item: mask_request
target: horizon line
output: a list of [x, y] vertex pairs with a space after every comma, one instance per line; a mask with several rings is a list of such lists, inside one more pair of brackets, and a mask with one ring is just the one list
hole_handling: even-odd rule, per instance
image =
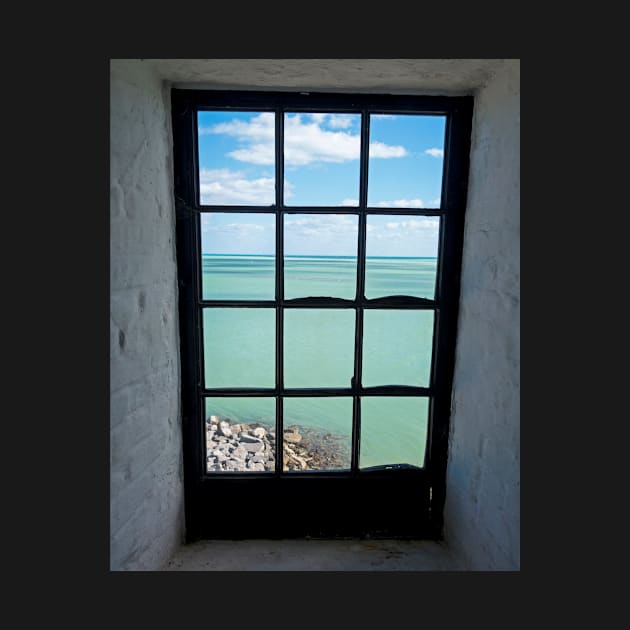
[[[330, 254], [326, 255], [306, 255], [285, 254], [284, 258], [339, 258], [354, 259], [358, 258], [357, 256], [341, 255]], [[249, 257], [260, 257], [275, 258], [275, 254], [244, 254], [228, 253], [218, 254], [202, 252], [202, 256]], [[366, 256], [366, 258], [411, 258], [416, 259], [418, 258], [437, 259], [437, 256]]]

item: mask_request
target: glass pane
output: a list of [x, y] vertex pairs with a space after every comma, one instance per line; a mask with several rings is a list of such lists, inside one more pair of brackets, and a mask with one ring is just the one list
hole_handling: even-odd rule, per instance
[[198, 113], [198, 147], [200, 200], [202, 205], [273, 205], [275, 201], [275, 114], [270, 112], [204, 111]]
[[434, 299], [440, 222], [440, 217], [367, 215], [365, 297], [369, 299], [391, 295], [406, 295]]
[[428, 399], [415, 397], [361, 397], [361, 430], [359, 468], [384, 465], [407, 464], [423, 468], [427, 436], [428, 412]]
[[355, 309], [285, 309], [284, 314], [284, 381], [287, 388], [306, 387], [350, 387], [354, 368]]
[[360, 130], [361, 118], [360, 114], [301, 113], [286, 113], [284, 125], [284, 165], [285, 171], [284, 194], [284, 205], [289, 206], [358, 206], [359, 201], [360, 145]]
[[351, 465], [352, 397], [313, 397], [311, 398], [285, 398], [283, 405], [284, 428], [283, 463], [283, 470], [316, 470], [349, 469]]
[[208, 472], [227, 471], [236, 472], [262, 472], [275, 470], [275, 424], [276, 402], [274, 398], [232, 398], [210, 397], [205, 399], [206, 437], [206, 464]]
[[284, 249], [285, 253], [284, 268], [285, 272], [284, 291], [286, 299], [313, 296], [322, 296], [354, 299], [356, 291], [356, 280], [358, 217], [346, 215], [323, 215], [301, 214], [299, 215], [287, 215], [284, 220]]
[[370, 132], [368, 190], [368, 205], [372, 207], [415, 208], [440, 208], [446, 116], [403, 115], [370, 115]]
[[250, 213], [203, 213], [201, 217], [202, 274], [202, 291], [203, 299], [260, 299], [273, 300], [275, 296], [275, 216]]
[[275, 308], [206, 308], [203, 312], [203, 323], [205, 382], [206, 388], [223, 387], [275, 387]]
[[430, 377], [434, 312], [429, 310], [388, 310], [366, 309], [364, 313], [363, 352], [363, 364], [362, 383], [363, 387], [394, 385], [429, 386]]

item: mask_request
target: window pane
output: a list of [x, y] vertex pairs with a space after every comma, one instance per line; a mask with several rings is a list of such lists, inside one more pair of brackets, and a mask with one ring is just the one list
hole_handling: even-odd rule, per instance
[[206, 464], [208, 472], [220, 471], [259, 472], [275, 470], [275, 425], [276, 403], [275, 398], [239, 398], [207, 397], [205, 401], [206, 435]]
[[364, 314], [364, 334], [362, 386], [366, 387], [392, 385], [428, 386], [430, 378], [434, 311], [416, 310], [393, 310], [365, 309]]
[[203, 312], [205, 383], [206, 388], [221, 387], [275, 387], [275, 308], [206, 308]]
[[202, 275], [202, 287], [203, 299], [260, 299], [273, 300], [275, 296], [275, 216], [259, 214], [223, 213], [203, 213], [201, 217]]
[[270, 112], [204, 111], [198, 113], [198, 146], [200, 201], [202, 205], [259, 205], [266, 206], [275, 204], [275, 114]]
[[352, 404], [352, 397], [313, 397], [311, 398], [285, 398], [283, 405], [284, 429], [283, 470], [316, 470], [349, 469], [351, 464]]
[[406, 295], [434, 299], [440, 222], [439, 217], [367, 215], [365, 297], [369, 299], [391, 295]]
[[284, 205], [289, 206], [358, 206], [359, 201], [360, 128], [361, 114], [295, 113], [286, 113], [285, 117], [284, 130]]
[[384, 465], [407, 464], [423, 468], [427, 435], [428, 413], [428, 399], [413, 397], [361, 397], [361, 430], [359, 468]]
[[370, 115], [370, 132], [368, 190], [368, 205], [372, 207], [417, 208], [440, 208], [445, 130], [446, 117], [442, 116], [410, 115]]
[[284, 379], [286, 387], [350, 387], [354, 369], [355, 309], [285, 309], [284, 314]]
[[284, 268], [285, 272], [284, 291], [286, 299], [313, 296], [322, 296], [354, 299], [356, 291], [356, 279], [358, 219], [356, 216], [299, 214], [286, 216], [284, 220], [284, 249], [285, 253]]

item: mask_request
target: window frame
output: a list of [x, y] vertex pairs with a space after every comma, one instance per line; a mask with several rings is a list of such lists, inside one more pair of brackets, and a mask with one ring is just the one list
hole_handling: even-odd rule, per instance
[[[414, 537], [439, 537], [442, 525], [452, 382], [454, 361], [473, 101], [472, 97], [270, 92], [171, 89], [173, 134], [181, 360], [185, 502], [187, 539], [226, 537], [327, 535], [410, 535]], [[275, 156], [276, 200], [272, 206], [201, 205], [200, 200], [197, 125], [197, 111], [225, 110], [275, 113]], [[360, 193], [358, 206], [285, 206], [283, 202], [284, 176], [283, 143], [284, 113], [361, 113]], [[367, 206], [369, 125], [369, 114], [425, 114], [446, 116], [441, 208], [384, 208]], [[275, 268], [275, 300], [202, 300], [202, 269], [200, 215], [205, 212], [252, 213], [274, 214], [276, 231]], [[358, 216], [357, 289], [355, 301], [341, 298], [284, 298], [284, 216], [294, 214], [348, 214]], [[369, 215], [439, 216], [440, 224], [434, 300], [406, 295], [365, 299], [366, 221]], [[203, 309], [212, 307], [245, 308], [269, 307], [276, 310], [276, 384], [274, 388], [204, 388]], [[355, 342], [354, 375], [350, 388], [287, 389], [283, 387], [283, 313], [286, 308], [339, 308], [355, 310]], [[361, 387], [363, 312], [371, 308], [429, 310], [434, 311], [431, 377], [427, 387], [403, 386]], [[207, 472], [205, 454], [205, 396], [242, 397], [270, 396], [276, 399], [276, 468], [274, 472]], [[283, 397], [346, 396], [353, 399], [351, 471], [282, 471]], [[362, 469], [357, 466], [360, 441], [360, 400], [367, 396], [402, 396], [428, 397], [429, 405], [425, 459], [423, 468], [400, 465]], [[261, 525], [240, 527], [244, 512], [222, 526], [217, 526], [208, 505], [222, 502], [234, 506], [233, 494], [264, 507], [266, 498], [275, 513], [296, 496], [306, 497], [315, 509], [328, 510], [331, 516], [305, 511], [294, 527]], [[415, 494], [421, 506], [413, 509], [394, 508], [394, 501], [402, 501]], [[375, 509], [366, 506], [378, 492]], [[384, 512], [397, 512], [388, 518]]]

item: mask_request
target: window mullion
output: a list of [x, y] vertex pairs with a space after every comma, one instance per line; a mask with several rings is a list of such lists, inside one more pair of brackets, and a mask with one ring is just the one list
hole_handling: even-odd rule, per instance
[[284, 296], [284, 246], [283, 242], [284, 172], [283, 138], [284, 134], [284, 115], [282, 107], [277, 107], [275, 115], [276, 199], [276, 279], [276, 293], [275, 298], [276, 320], [276, 426], [275, 455], [275, 475], [281, 475], [283, 468], [283, 398], [281, 394], [284, 380], [283, 371], [283, 310], [282, 303]]
[[366, 227], [366, 217], [365, 210], [367, 203], [368, 155], [369, 131], [369, 116], [367, 110], [363, 110], [361, 118], [359, 204], [358, 231], [357, 262], [356, 324], [355, 337], [355, 359], [353, 385], [354, 393], [351, 464], [351, 470], [355, 475], [358, 470], [359, 460], [360, 430], [361, 418], [359, 397], [358, 392], [361, 387], [362, 355], [363, 341], [363, 310], [360, 305], [364, 298], [365, 265]]

